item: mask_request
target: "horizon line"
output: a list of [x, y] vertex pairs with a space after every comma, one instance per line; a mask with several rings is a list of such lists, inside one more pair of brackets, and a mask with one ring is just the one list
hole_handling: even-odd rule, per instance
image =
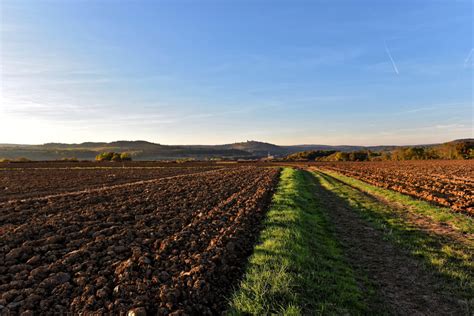
[[266, 141], [256, 140], [250, 140], [233, 142], [214, 144], [166, 144], [142, 139], [128, 140], [121, 139], [117, 140], [109, 141], [89, 141], [87, 140], [79, 143], [75, 142], [59, 142], [55, 141], [40, 143], [21, 143], [0, 143], [1, 146], [43, 146], [49, 144], [78, 145], [86, 143], [102, 143], [109, 144], [115, 142], [145, 142], [158, 145], [169, 146], [219, 146], [243, 143], [252, 142], [264, 143], [277, 146], [284, 147], [293, 147], [316, 146], [321, 146], [342, 147], [346, 146], [355, 147], [369, 147], [392, 146], [396, 147], [413, 146], [419, 146], [434, 145], [446, 143], [461, 140], [470, 140], [474, 139], [473, 137], [467, 137], [463, 138], [459, 138], [446, 141], [442, 141], [431, 143], [424, 143], [402, 144], [401, 145], [389, 144], [364, 145], [358, 144], [336, 144], [336, 145], [320, 143], [292, 144], [279, 144]]

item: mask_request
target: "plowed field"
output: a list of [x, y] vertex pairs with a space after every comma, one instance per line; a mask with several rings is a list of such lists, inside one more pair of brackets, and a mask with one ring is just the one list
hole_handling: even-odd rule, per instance
[[[278, 178], [278, 170], [252, 167], [239, 167], [160, 179], [86, 192], [23, 200], [12, 200], [0, 204], [0, 304], [5, 312], [19, 313], [29, 311], [39, 314], [73, 312], [112, 312], [116, 314], [134, 309], [137, 314], [165, 314], [169, 313], [208, 314], [218, 313], [225, 309], [227, 303], [224, 299], [241, 275], [243, 267], [258, 234], [259, 224]], [[162, 173], [153, 177], [161, 178]]]
[[470, 215], [474, 215], [474, 161], [470, 160], [450, 160], [448, 161], [412, 161], [390, 162], [352, 162], [318, 163], [318, 167], [335, 171], [348, 176], [356, 178], [374, 185], [393, 190], [445, 206], [449, 207], [458, 212], [462, 212]]
[[208, 167], [166, 168], [162, 167], [148, 168], [37, 168], [30, 167], [22, 169], [15, 168], [5, 169], [0, 169], [0, 202], [15, 199], [22, 199], [56, 194], [103, 187], [146, 180], [161, 178], [179, 175], [197, 173], [215, 169], [218, 167]]

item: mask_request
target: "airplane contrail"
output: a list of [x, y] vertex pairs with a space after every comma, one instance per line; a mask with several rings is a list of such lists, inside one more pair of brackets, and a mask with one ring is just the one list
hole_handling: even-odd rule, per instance
[[472, 47], [471, 50], [468, 55], [466, 59], [465, 60], [464, 66], [466, 67], [470, 61], [471, 61], [474, 49]]
[[394, 70], [397, 75], [399, 75], [399, 71], [397, 66], [388, 47], [385, 41], [385, 47], [387, 54], [390, 59]]

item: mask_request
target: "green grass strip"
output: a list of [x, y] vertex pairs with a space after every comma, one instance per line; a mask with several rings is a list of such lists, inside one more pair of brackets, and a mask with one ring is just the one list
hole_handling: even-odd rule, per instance
[[401, 193], [387, 189], [381, 188], [353, 178], [331, 171], [325, 171], [323, 172], [353, 187], [370, 194], [384, 199], [388, 202], [397, 204], [411, 211], [427, 216], [436, 221], [448, 224], [454, 229], [464, 233], [474, 234], [474, 218], [468, 216], [464, 214], [453, 212], [450, 208], [435, 206], [429, 202], [423, 201]]
[[474, 304], [474, 276], [473, 245], [470, 240], [463, 243], [418, 229], [411, 223], [398, 214], [391, 206], [376, 200], [353, 187], [357, 187], [366, 192], [374, 192], [387, 200], [407, 206], [406, 210], [427, 215], [431, 214], [433, 218], [437, 218], [436, 212], [445, 212], [445, 209], [434, 206], [421, 201], [417, 201], [410, 197], [385, 189], [375, 187], [369, 184], [334, 173], [325, 171], [314, 173], [315, 177], [324, 188], [336, 194], [373, 226], [383, 231], [385, 238], [422, 260], [426, 269], [442, 278], [444, 282], [442, 291], [447, 295], [454, 296], [464, 301], [469, 306]]
[[251, 314], [256, 315], [267, 315], [271, 314], [286, 315], [328, 314], [365, 314], [366, 308], [363, 295], [358, 287], [352, 270], [344, 261], [340, 247], [335, 238], [330, 224], [321, 211], [312, 191], [314, 187], [314, 178], [308, 172], [286, 168], [282, 172], [280, 182], [265, 220], [259, 242], [254, 249], [254, 253], [250, 258], [244, 278], [239, 288], [232, 296], [230, 302], [229, 315]]

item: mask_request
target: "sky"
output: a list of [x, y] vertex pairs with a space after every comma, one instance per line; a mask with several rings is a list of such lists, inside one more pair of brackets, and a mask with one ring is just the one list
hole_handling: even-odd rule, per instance
[[225, 0], [201, 1], [37, 0], [0, 0], [0, 143], [37, 144], [49, 142], [79, 143], [87, 141], [143, 140], [164, 144], [220, 144], [252, 140], [264, 141], [283, 145], [298, 144], [402, 145], [435, 143], [473, 136], [473, 1], [436, 0], [316, 1]]

